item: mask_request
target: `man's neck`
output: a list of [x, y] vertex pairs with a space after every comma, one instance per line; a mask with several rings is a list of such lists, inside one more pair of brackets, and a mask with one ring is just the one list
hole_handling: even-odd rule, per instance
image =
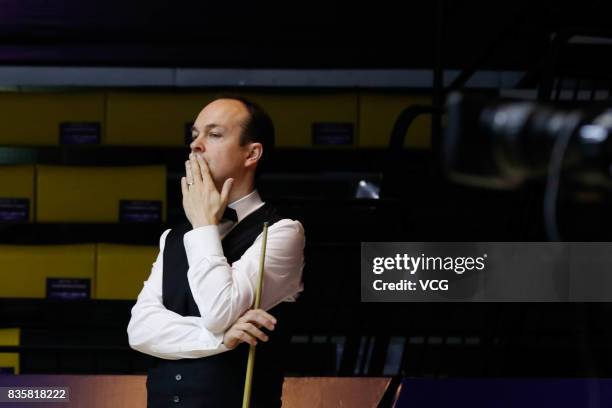
[[241, 199], [251, 193], [255, 188], [254, 183], [244, 183], [241, 185], [237, 184], [233, 186], [230, 192], [228, 203], [229, 204]]

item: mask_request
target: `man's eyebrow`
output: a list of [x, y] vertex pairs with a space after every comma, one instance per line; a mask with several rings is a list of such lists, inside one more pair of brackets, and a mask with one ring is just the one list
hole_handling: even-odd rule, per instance
[[223, 129], [224, 129], [224, 127], [218, 124], [214, 124], [213, 122], [213, 124], [209, 124], [204, 127], [206, 128], [204, 129], [209, 130], [213, 128], [219, 127]]
[[[209, 130], [213, 128], [220, 127], [221, 129], [225, 129], [224, 127], [218, 124], [214, 124], [214, 123], [205, 126], [205, 130]], [[191, 130], [192, 133], [199, 133], [199, 130], [194, 126], [196, 125], [192, 125]]]

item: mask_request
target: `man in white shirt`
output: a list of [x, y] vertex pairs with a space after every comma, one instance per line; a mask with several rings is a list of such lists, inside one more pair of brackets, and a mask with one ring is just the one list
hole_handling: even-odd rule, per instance
[[[255, 187], [256, 172], [264, 157], [265, 149], [273, 147], [274, 131], [270, 118], [256, 105], [242, 98], [221, 98], [210, 103], [199, 114], [192, 129], [191, 155], [186, 162], [186, 175], [181, 180], [184, 210], [188, 223], [166, 231], [161, 235], [159, 255], [133, 309], [127, 331], [131, 348], [159, 358], [157, 367], [149, 371], [147, 386], [149, 407], [176, 405], [194, 407], [239, 406], [244, 378], [247, 347], [239, 343], [255, 344], [260, 340], [252, 406], [280, 406], [280, 392], [282, 385], [281, 357], [277, 352], [288, 340], [279, 328], [282, 324], [287, 302], [295, 301], [302, 288], [304, 232], [301, 222], [280, 217], [275, 210], [262, 201]], [[261, 231], [264, 220], [269, 223], [261, 310], [250, 310], [254, 301], [261, 247]], [[266, 354], [271, 366], [265, 368]]]

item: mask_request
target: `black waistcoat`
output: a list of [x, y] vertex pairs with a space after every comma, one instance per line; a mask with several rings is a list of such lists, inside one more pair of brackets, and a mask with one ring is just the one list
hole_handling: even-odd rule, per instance
[[[148, 407], [185, 407], [196, 408], [221, 407], [226, 408], [241, 407], [249, 344], [243, 343], [233, 350], [205, 358], [172, 360], [156, 359], [156, 366], [149, 370], [147, 381]], [[284, 376], [282, 365], [289, 335], [286, 329], [286, 304], [281, 303], [269, 311], [277, 320], [276, 329], [269, 334], [269, 342], [259, 342], [257, 349], [251, 407], [281, 407], [282, 380]], [[192, 228], [188, 223], [171, 230], [166, 239], [163, 257], [163, 303], [166, 308], [184, 316], [200, 316], [199, 310], [192, 295], [187, 278], [188, 263], [182, 236]], [[262, 230], [265, 220], [271, 225], [281, 219], [274, 209], [266, 204], [245, 218], [232, 229], [222, 241], [224, 254], [230, 264], [238, 260], [253, 243]]]

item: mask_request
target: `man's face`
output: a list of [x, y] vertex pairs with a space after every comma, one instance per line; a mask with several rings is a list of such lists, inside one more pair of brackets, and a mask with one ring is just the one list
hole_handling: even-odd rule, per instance
[[208, 104], [198, 115], [192, 129], [192, 143], [190, 144], [191, 152], [196, 153], [202, 153], [205, 160], [208, 164], [216, 187], [220, 191], [225, 179], [232, 177], [237, 181], [242, 178], [245, 171], [244, 163], [248, 155], [248, 144], [240, 146], [240, 136], [243, 130], [242, 125], [248, 118], [249, 113], [246, 108], [240, 101], [229, 99], [219, 99]]

